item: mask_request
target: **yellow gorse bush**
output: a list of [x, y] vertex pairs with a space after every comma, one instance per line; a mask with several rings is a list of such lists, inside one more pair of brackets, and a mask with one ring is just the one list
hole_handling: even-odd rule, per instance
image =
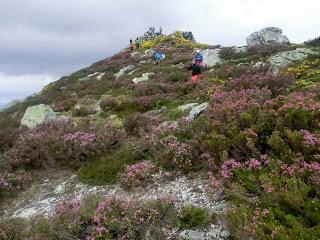
[[141, 49], [144, 50], [152, 48], [162, 43], [166, 43], [166, 42], [170, 43], [176, 47], [180, 48], [202, 48], [207, 46], [204, 44], [193, 43], [193, 42], [186, 39], [182, 36], [182, 32], [178, 31], [177, 31], [172, 34], [167, 36], [157, 36], [153, 38], [142, 42], [141, 45]]

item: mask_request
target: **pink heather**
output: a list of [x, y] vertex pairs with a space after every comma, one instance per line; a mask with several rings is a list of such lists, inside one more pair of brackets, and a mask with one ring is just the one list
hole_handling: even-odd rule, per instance
[[253, 158], [252, 158], [245, 164], [251, 169], [260, 169], [261, 165], [261, 164], [257, 159]]

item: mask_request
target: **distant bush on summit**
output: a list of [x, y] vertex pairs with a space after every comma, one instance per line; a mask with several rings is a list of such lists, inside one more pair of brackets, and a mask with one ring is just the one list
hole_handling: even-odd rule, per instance
[[187, 32], [183, 32], [182, 35], [184, 38], [190, 41], [195, 43], [196, 41], [192, 32], [190, 31], [185, 31]]
[[317, 47], [315, 46], [320, 46], [320, 36], [318, 37], [317, 37], [311, 40], [305, 42], [306, 45], [308, 46]]

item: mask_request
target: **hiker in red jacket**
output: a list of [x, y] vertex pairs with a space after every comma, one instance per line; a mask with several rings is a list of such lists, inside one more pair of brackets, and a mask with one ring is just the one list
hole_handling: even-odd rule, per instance
[[201, 70], [201, 66], [198, 64], [197, 64], [195, 60], [194, 60], [192, 64], [189, 64], [184, 67], [188, 70], [192, 70], [192, 72], [191, 81], [194, 82], [198, 80], [202, 77]]

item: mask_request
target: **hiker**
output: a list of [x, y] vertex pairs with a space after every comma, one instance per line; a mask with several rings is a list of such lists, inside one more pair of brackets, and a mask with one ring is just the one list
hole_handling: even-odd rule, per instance
[[135, 41], [136, 49], [139, 50], [140, 46], [140, 42], [139, 38], [135, 38], [137, 39]]
[[194, 59], [197, 65], [199, 65], [201, 68], [203, 64], [203, 56], [200, 51], [201, 50], [197, 50], [195, 55]]
[[134, 45], [132, 39], [130, 39], [130, 50], [133, 51], [134, 49]]
[[198, 64], [197, 63], [195, 59], [192, 64], [189, 64], [184, 67], [188, 70], [192, 70], [192, 72], [191, 81], [193, 82], [197, 81], [201, 76], [202, 78], [201, 70], [201, 66]]
[[155, 55], [156, 64], [159, 65], [159, 63], [160, 63], [162, 59], [162, 55], [160, 51], [157, 51], [157, 53]]

